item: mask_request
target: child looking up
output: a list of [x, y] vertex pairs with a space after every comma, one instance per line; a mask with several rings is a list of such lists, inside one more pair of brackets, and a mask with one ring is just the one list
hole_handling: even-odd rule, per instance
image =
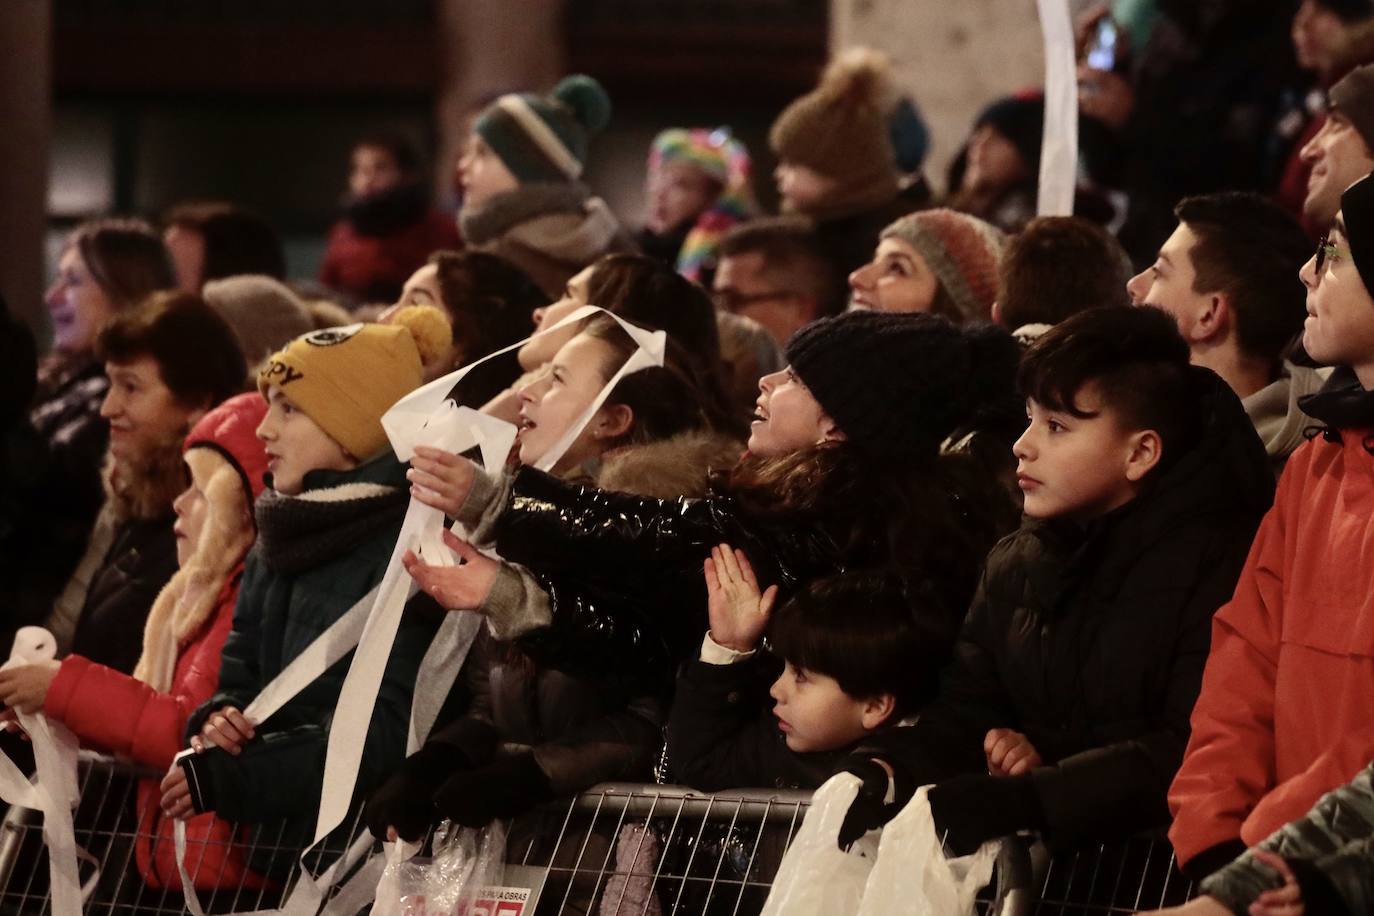
[[[761, 592], [744, 552], [720, 544], [705, 563], [711, 625], [697, 661], [690, 662], [679, 677], [668, 728], [668, 757], [676, 779], [706, 792], [748, 786], [811, 788], [821, 784], [845, 752], [881, 729], [889, 728], [930, 699], [955, 635], [954, 615], [911, 599], [898, 578], [874, 572], [845, 574], [814, 581], [769, 616], [777, 588]], [[757, 651], [766, 629], [772, 656]], [[770, 711], [765, 696], [776, 701]]]
[[[241, 712], [278, 673], [381, 580], [408, 505], [403, 466], [395, 459], [379, 420], [397, 399], [420, 384], [422, 357], [447, 348], [449, 341], [413, 335], [410, 328], [449, 327], [418, 306], [390, 325], [359, 324], [313, 332], [294, 341], [267, 361], [257, 380], [269, 408], [256, 434], [266, 445], [270, 489], [255, 504], [259, 538], [246, 563], [232, 629], [224, 646], [218, 691], [191, 716], [186, 731], [195, 754], [183, 757], [163, 785], [163, 808], [171, 816], [212, 811], [229, 820], [253, 823], [283, 819], [292, 821], [283, 843], [309, 839], [320, 797], [322, 766], [331, 718], [352, 656], [346, 656], [284, 705], [262, 729]], [[377, 699], [356, 785], [360, 794], [374, 786], [403, 759], [417, 668], [438, 620], [413, 604], [404, 615]]]
[[916, 726], [883, 735], [851, 768], [866, 777], [866, 799], [851, 821], [857, 835], [897, 810], [877, 804], [889, 787], [884, 765], [895, 773], [899, 802], [916, 786], [936, 782], [930, 794], [931, 811], [956, 853], [976, 848], [982, 841], [1024, 829], [1043, 829], [1052, 840], [1072, 843], [1160, 826], [1169, 819], [1164, 795], [1182, 756], [1208, 646], [1212, 614], [1231, 595], [1253, 533], [1274, 492], [1263, 448], [1233, 392], [1211, 371], [1189, 366], [1188, 348], [1167, 313], [1142, 307], [1109, 307], [1082, 312], [1049, 330], [1028, 350], [1018, 375], [1031, 425], [1014, 447], [1026, 518], [1020, 530], [1003, 539], [991, 553], [937, 699], [921, 711]]

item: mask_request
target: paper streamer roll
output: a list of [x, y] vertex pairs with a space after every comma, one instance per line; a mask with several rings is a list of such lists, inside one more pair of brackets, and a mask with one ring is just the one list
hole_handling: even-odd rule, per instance
[[1045, 88], [1045, 108], [1037, 206], [1038, 216], [1072, 216], [1078, 169], [1078, 91], [1074, 40], [1068, 0], [1037, 0], [1042, 32], [1046, 67]]
[[[77, 757], [79, 742], [73, 733], [62, 724], [49, 721], [41, 712], [30, 714], [16, 710], [18, 721], [31, 740], [36, 764], [36, 778], [32, 783], [6, 755], [0, 753], [0, 798], [13, 805], [39, 810], [43, 813], [43, 833], [48, 849], [52, 912], [56, 916], [80, 916], [83, 901], [93, 889], [100, 872], [91, 877], [84, 888], [80, 884], [77, 864], [78, 858], [91, 862], [97, 861], [76, 845], [72, 812], [78, 800]], [[40, 627], [23, 627], [17, 631], [10, 657], [2, 668], [51, 660], [56, 655], [56, 641], [50, 632]]]

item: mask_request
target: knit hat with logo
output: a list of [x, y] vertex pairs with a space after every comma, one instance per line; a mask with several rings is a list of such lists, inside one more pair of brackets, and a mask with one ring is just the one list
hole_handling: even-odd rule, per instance
[[576, 180], [581, 176], [586, 159], [589, 139], [606, 127], [611, 117], [611, 102], [603, 87], [591, 77], [579, 74], [562, 79], [548, 97], [532, 93], [514, 93], [501, 96], [477, 117], [473, 129], [493, 151], [519, 182], [564, 182]]
[[988, 321], [998, 290], [1000, 260], [1007, 240], [1001, 230], [978, 218], [949, 209], [939, 208], [912, 213], [890, 224], [881, 234], [881, 238], [896, 238], [909, 244], [919, 253], [955, 305], [963, 322]]
[[433, 306], [412, 306], [399, 310], [388, 324], [356, 324], [314, 331], [299, 337], [268, 359], [258, 374], [258, 388], [265, 396], [273, 384], [353, 457], [362, 462], [381, 452], [389, 444], [380, 419], [394, 403], [423, 383], [422, 363], [437, 359], [451, 344], [451, 328], [442, 312]]

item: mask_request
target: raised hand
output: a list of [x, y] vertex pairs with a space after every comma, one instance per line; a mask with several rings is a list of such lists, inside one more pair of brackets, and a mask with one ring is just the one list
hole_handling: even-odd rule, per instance
[[743, 551], [732, 549], [727, 543], [712, 548], [710, 558], [705, 560], [704, 571], [708, 592], [708, 605], [711, 639], [722, 647], [740, 652], [749, 652], [755, 649], [766, 627], [778, 590], [776, 585], [770, 586], [761, 593], [755, 574]]
[[402, 559], [405, 568], [422, 590], [429, 594], [444, 608], [450, 610], [479, 610], [490, 593], [500, 567], [500, 562], [487, 556], [446, 529], [443, 534], [444, 543], [458, 555], [463, 562], [457, 566], [440, 566], [427, 564], [411, 551], [406, 551]]

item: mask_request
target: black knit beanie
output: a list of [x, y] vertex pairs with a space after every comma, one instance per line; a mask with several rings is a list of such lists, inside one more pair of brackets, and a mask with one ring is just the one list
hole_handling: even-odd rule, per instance
[[1374, 176], [1367, 176], [1354, 184], [1343, 193], [1341, 200], [1341, 214], [1346, 230], [1346, 234], [1357, 271], [1367, 287], [1374, 290]]
[[853, 311], [815, 321], [796, 332], [785, 347], [789, 364], [848, 440], [864, 453], [883, 458], [935, 457], [943, 440], [967, 423], [989, 398], [989, 387], [1006, 387], [1009, 397], [1016, 358], [1015, 344], [1004, 331], [996, 330], [997, 340], [985, 330], [963, 331], [942, 317], [927, 313], [888, 313], [873, 311]]

